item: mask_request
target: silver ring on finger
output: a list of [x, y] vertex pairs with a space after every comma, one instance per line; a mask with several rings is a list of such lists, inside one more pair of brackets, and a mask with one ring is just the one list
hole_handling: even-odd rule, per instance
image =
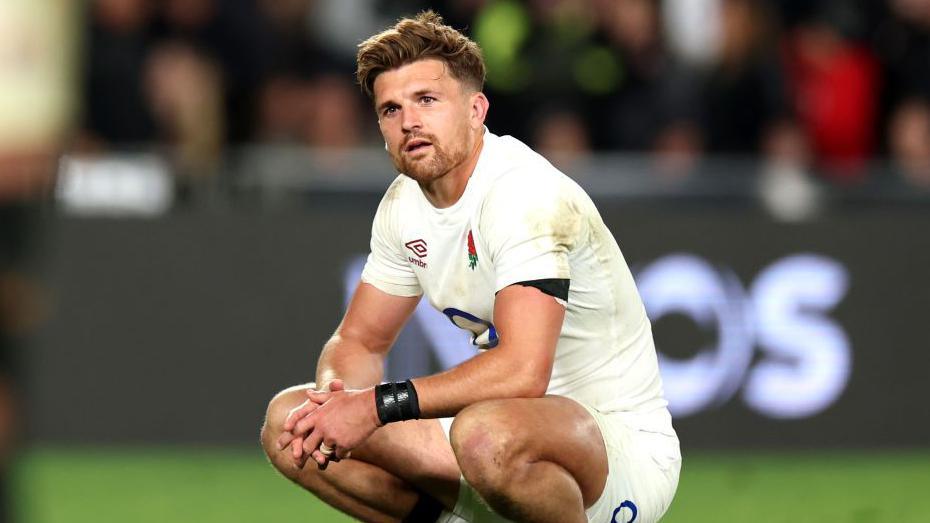
[[332, 448], [321, 442], [319, 449], [320, 453], [327, 457], [328, 457], [332, 456], [335, 450], [334, 446]]

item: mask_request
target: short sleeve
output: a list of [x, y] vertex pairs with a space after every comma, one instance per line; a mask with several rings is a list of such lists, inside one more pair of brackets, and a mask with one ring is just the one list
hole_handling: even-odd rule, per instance
[[492, 187], [481, 213], [481, 223], [479, 229], [486, 241], [495, 270], [495, 292], [517, 282], [544, 279], [571, 279], [568, 255], [576, 244], [582, 227], [582, 214], [575, 200], [575, 191], [554, 177], [542, 175], [536, 180], [530, 175], [515, 174], [499, 181]]
[[394, 183], [380, 203], [373, 221], [369, 254], [361, 276], [361, 280], [372, 285], [382, 291], [392, 295], [405, 297], [422, 295], [422, 290], [416, 275], [402, 252], [399, 239], [400, 234], [396, 213], [396, 193], [401, 189], [399, 180]]

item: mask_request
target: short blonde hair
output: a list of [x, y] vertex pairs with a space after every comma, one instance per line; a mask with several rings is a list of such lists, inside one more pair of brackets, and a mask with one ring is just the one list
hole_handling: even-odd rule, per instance
[[460, 32], [449, 26], [444, 24], [441, 16], [430, 10], [419, 13], [415, 18], [402, 18], [392, 27], [371, 37], [360, 44], [357, 56], [357, 80], [363, 92], [369, 97], [373, 97], [373, 87], [376, 77], [382, 73], [425, 58], [434, 58], [446, 62], [452, 76], [475, 91], [481, 91], [485, 82], [486, 70], [482, 54], [478, 45]]

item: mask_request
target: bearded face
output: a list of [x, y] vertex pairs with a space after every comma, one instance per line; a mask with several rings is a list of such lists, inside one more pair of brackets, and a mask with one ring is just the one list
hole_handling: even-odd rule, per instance
[[475, 133], [471, 126], [478, 125], [470, 119], [469, 92], [464, 89], [461, 83], [449, 74], [443, 61], [433, 59], [424, 59], [380, 74], [373, 83], [379, 125], [393, 163], [397, 170], [424, 185], [440, 178], [466, 161], [475, 145]]
[[438, 179], [466, 160], [469, 150], [468, 135], [465, 131], [456, 136], [448, 138], [448, 142], [440, 140], [435, 134], [418, 133], [409, 135], [407, 140], [397, 145], [395, 149], [391, 151], [391, 159], [398, 172], [406, 175], [422, 184]]

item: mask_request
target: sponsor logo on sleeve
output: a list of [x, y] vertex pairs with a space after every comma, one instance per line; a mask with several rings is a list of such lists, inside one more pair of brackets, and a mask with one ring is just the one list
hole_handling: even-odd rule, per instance
[[408, 256], [408, 261], [413, 264], [422, 268], [426, 268], [427, 264], [421, 259], [427, 257], [427, 245], [425, 240], [421, 239], [417, 239], [405, 243], [405, 247], [411, 251], [416, 257]]

